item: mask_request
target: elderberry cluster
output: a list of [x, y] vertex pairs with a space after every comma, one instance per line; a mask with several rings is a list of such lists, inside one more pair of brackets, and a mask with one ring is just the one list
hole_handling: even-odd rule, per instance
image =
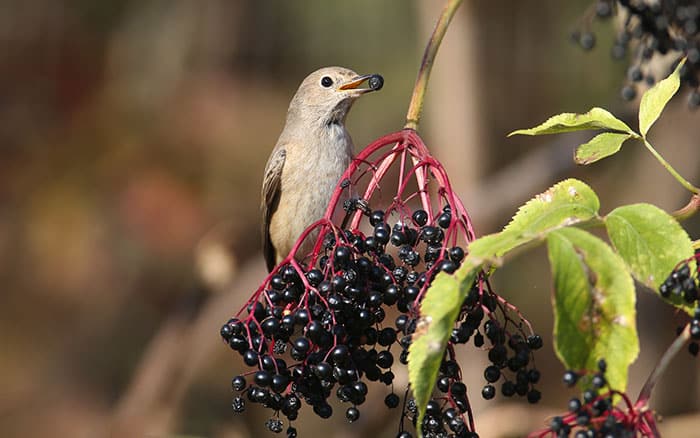
[[[525, 396], [530, 403], [537, 403], [541, 397], [540, 392], [533, 387], [540, 379], [540, 372], [532, 365], [532, 351], [542, 347], [542, 338], [534, 333], [525, 339], [519, 323], [516, 327], [515, 322], [506, 315], [504, 323], [495, 317], [499, 302], [497, 295], [490, 293], [479, 293], [479, 286], [475, 285], [465, 299], [460, 314], [451, 334], [447, 354], [440, 367], [436, 385], [436, 392], [428, 404], [422, 425], [423, 436], [438, 437], [452, 433], [456, 436], [477, 437], [476, 432], [468, 432], [462, 413], [470, 412], [466, 386], [461, 381], [461, 371], [458, 363], [453, 359], [455, 346], [468, 343], [471, 339], [476, 347], [487, 349], [490, 365], [483, 371], [488, 384], [482, 389], [482, 396], [487, 399], [492, 399], [496, 393], [494, 383], [502, 379], [501, 394], [509, 398], [514, 395]], [[417, 419], [417, 412], [414, 400], [409, 400], [403, 411], [402, 422], [407, 419], [415, 426]], [[404, 333], [410, 334], [415, 328], [415, 319]], [[411, 438], [410, 434], [404, 431], [399, 434], [399, 438]], [[507, 330], [512, 323], [514, 327], [513, 333]], [[488, 346], [484, 345], [488, 339]]]
[[[645, 0], [596, 0], [593, 6], [594, 12], [587, 14], [586, 18], [609, 19], [616, 10], [623, 16], [623, 24], [613, 44], [611, 52], [612, 57], [619, 60], [627, 58], [627, 54], [631, 53], [626, 80], [621, 92], [623, 99], [632, 100], [637, 96], [639, 85], [652, 86], [656, 80], [656, 73], [664, 77], [674, 70], [681, 58], [687, 57], [687, 62], [681, 72], [681, 81], [692, 89], [688, 102], [691, 109], [700, 106], [700, 93], [698, 89], [700, 74], [700, 5], [694, 0], [670, 0], [649, 2]], [[590, 20], [584, 20], [582, 30], [574, 31], [573, 38], [584, 50], [591, 50], [595, 45], [595, 35], [590, 29]], [[674, 61], [670, 64], [667, 72], [654, 72], [650, 62], [657, 54], [661, 57], [672, 53]]]
[[512, 336], [505, 343], [505, 332], [501, 329], [492, 329], [488, 321], [484, 327], [488, 338], [492, 345], [488, 357], [491, 363], [484, 371], [484, 378], [488, 383], [482, 388], [482, 396], [486, 399], [494, 398], [497, 388], [493, 385], [500, 380], [503, 380], [500, 387], [502, 396], [511, 397], [515, 395], [526, 397], [529, 403], [537, 403], [541, 397], [541, 392], [533, 387], [539, 382], [541, 374], [534, 366], [530, 367], [531, 350], [540, 349], [543, 341], [539, 335], [532, 335], [525, 339], [518, 334]]
[[[554, 437], [561, 438], [565, 437], [584, 438], [600, 437], [613, 438], [632, 438], [638, 436], [638, 432], [645, 432], [653, 420], [650, 412], [641, 413], [630, 403], [625, 394], [616, 391], [610, 387], [605, 377], [607, 362], [602, 358], [598, 363], [598, 369], [595, 373], [568, 371], [564, 374], [563, 380], [566, 386], [571, 387], [585, 379], [586, 388], [579, 397], [571, 398], [568, 403], [567, 412], [556, 416], [551, 419], [547, 428], [541, 431], [530, 434], [531, 437]], [[614, 405], [613, 398], [617, 396], [621, 397], [626, 405], [621, 408]]]
[[[346, 404], [345, 416], [350, 423], [360, 419], [360, 407], [367, 399], [370, 383], [379, 382], [390, 388], [384, 404], [391, 409], [399, 407], [400, 397], [393, 391], [394, 365], [408, 363], [408, 350], [414, 335], [424, 329], [419, 312], [420, 300], [438, 272], [454, 273], [465, 257], [465, 250], [457, 245], [455, 219], [449, 204], [432, 214], [421, 209], [413, 211], [364, 211], [372, 231], [366, 234], [358, 230], [327, 228], [321, 238], [322, 245], [307, 267], [294, 261], [276, 268], [247, 304], [246, 315], [230, 319], [221, 329], [220, 335], [253, 371], [233, 377], [232, 386], [237, 393], [233, 401], [234, 412], [243, 412], [248, 401], [273, 410], [273, 417], [265, 424], [273, 432], [281, 432], [284, 427], [280, 415], [291, 422], [297, 418], [303, 403], [311, 406], [316, 415], [327, 419], [334, 413], [330, 401], [335, 398]], [[503, 377], [513, 388], [512, 392], [503, 389], [504, 395], [520, 394], [535, 403], [541, 396], [532, 386], [540, 377], [532, 365], [532, 351], [542, 345], [540, 336], [524, 334], [523, 320], [509, 317], [507, 303], [491, 291], [483, 275], [465, 299], [436, 383], [438, 393], [430, 403], [422, 426], [423, 436], [477, 437], [472, 423], [467, 423], [464, 414], [471, 416], [466, 387], [461, 380], [461, 371], [454, 357], [454, 346], [473, 340], [476, 347], [483, 347], [487, 338], [491, 366], [500, 374], [488, 382], [499, 380], [502, 372], [513, 374], [512, 381]], [[412, 436], [404, 428], [404, 419], [417, 422], [415, 403], [405, 395], [399, 435], [403, 438]], [[388, 311], [398, 315], [393, 322], [386, 321]], [[287, 436], [296, 436], [296, 429], [289, 425]]]

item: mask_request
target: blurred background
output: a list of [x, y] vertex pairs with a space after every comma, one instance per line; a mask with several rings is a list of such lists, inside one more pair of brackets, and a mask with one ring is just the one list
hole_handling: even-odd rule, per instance
[[[220, 341], [218, 330], [265, 277], [259, 237], [259, 188], [265, 161], [283, 125], [288, 102], [305, 74], [325, 65], [343, 65], [362, 73], [382, 73], [386, 87], [355, 105], [347, 124], [358, 148], [381, 135], [401, 128], [425, 42], [443, 4], [442, 0], [269, 1], [237, 0], [152, 0], [130, 1], [4, 0], [0, 2], [0, 276], [4, 284], [0, 299], [0, 435], [4, 437], [175, 437], [229, 437], [274, 436], [263, 427], [267, 412], [252, 406], [244, 416], [232, 413], [230, 379], [244, 367], [239, 357]], [[500, 230], [521, 203], [564, 177], [582, 178], [598, 192], [604, 213], [623, 203], [651, 202], [670, 212], [686, 204], [688, 195], [638, 144], [627, 144], [619, 155], [586, 169], [573, 166], [573, 147], [589, 138], [585, 135], [506, 139], [507, 132], [536, 124], [556, 113], [604, 106], [634, 125], [636, 103], [624, 104], [619, 96], [627, 64], [610, 59], [614, 22], [593, 23], [599, 43], [588, 53], [571, 43], [568, 36], [591, 6], [591, 1], [492, 2], [466, 1], [449, 30], [436, 62], [420, 133], [446, 167], [480, 234]], [[537, 250], [515, 260], [496, 275], [496, 288], [523, 311], [547, 340], [536, 360], [544, 375], [541, 404], [480, 400], [485, 355], [468, 348], [461, 352], [481, 437], [521, 436], [541, 425], [574, 395], [560, 384], [563, 370], [551, 348], [550, 274], [544, 251]], [[673, 427], [699, 427], [700, 389], [698, 360], [681, 353], [652, 398], [667, 436], [690, 436]], [[683, 97], [674, 101], [652, 132], [652, 142], [689, 181], [700, 181], [698, 115], [687, 110]], [[640, 290], [638, 309], [642, 353], [631, 369], [630, 393], [635, 396], [682, 320], [647, 291]], [[320, 420], [305, 407], [296, 426], [302, 436], [396, 436], [398, 414], [382, 408], [364, 409], [360, 421], [350, 426], [338, 412], [331, 420]], [[693, 237], [700, 233], [698, 217], [684, 223]]]

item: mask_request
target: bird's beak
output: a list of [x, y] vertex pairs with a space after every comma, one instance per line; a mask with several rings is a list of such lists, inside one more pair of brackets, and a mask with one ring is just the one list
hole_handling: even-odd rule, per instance
[[[381, 75], [377, 74], [370, 74], [366, 75], [358, 76], [346, 83], [341, 85], [338, 89], [341, 90], [353, 90], [359, 94], [363, 94], [368, 92], [377, 91], [381, 89], [383, 85], [383, 79]], [[361, 85], [366, 82], [368, 82], [368, 88], [360, 88]]]

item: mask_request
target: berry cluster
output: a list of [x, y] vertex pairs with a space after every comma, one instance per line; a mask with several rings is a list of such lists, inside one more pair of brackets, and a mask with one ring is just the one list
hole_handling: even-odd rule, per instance
[[664, 282], [660, 285], [659, 290], [660, 295], [665, 298], [669, 298], [672, 296], [682, 297], [685, 302], [689, 304], [696, 303], [698, 299], [698, 289], [697, 278], [691, 276], [691, 271], [687, 262], [684, 262], [669, 275]]
[[[659, 293], [664, 298], [686, 303], [695, 306], [694, 315], [690, 323], [690, 330], [691, 342], [689, 343], [688, 350], [693, 356], [697, 356], [700, 351], [700, 300], [700, 286], [698, 278], [698, 271], [700, 268], [697, 261], [700, 260], [700, 251], [697, 251], [693, 257], [680, 263], [659, 287]], [[692, 273], [690, 265], [694, 262], [698, 267]], [[684, 329], [681, 326], [679, 333]]]
[[[484, 371], [484, 378], [488, 383], [482, 388], [482, 395], [486, 400], [494, 397], [496, 393], [495, 383], [502, 379], [501, 394], [506, 397], [510, 397], [514, 395], [525, 396], [530, 403], [537, 403], [541, 397], [541, 393], [532, 386], [540, 381], [540, 371], [533, 367], [528, 368], [529, 360], [531, 356], [531, 350], [538, 349], [542, 346], [542, 338], [538, 335], [532, 335], [525, 339], [516, 334], [505, 342], [505, 335], [502, 329], [496, 329], [495, 335], [491, 327], [487, 322], [484, 327], [487, 336], [492, 344], [488, 357], [491, 363]], [[512, 379], [507, 378], [505, 370], [512, 373]], [[506, 344], [510, 348], [512, 355], [508, 357], [508, 351], [505, 346]], [[481, 342], [475, 336], [475, 344]]]
[[[431, 156], [415, 131], [406, 130], [383, 137], [370, 145], [353, 161], [335, 192], [325, 217], [304, 232], [289, 256], [267, 278], [240, 312], [221, 327], [221, 336], [253, 371], [233, 377], [232, 386], [237, 393], [233, 401], [234, 412], [243, 412], [247, 402], [261, 404], [275, 413], [266, 424], [269, 430], [280, 433], [284, 428], [280, 414], [291, 422], [298, 417], [302, 403], [311, 406], [315, 414], [325, 419], [333, 415], [332, 397], [346, 404], [345, 417], [350, 423], [358, 420], [372, 382], [379, 382], [390, 389], [384, 400], [388, 409], [398, 408], [402, 401], [394, 389], [394, 367], [407, 364], [412, 335], [423, 330], [419, 304], [435, 276], [441, 272], [454, 273], [466, 256], [463, 245], [475, 238], [466, 211], [452, 191], [442, 166]], [[492, 291], [485, 275], [481, 274], [464, 301], [439, 374], [434, 398], [430, 402], [422, 425], [423, 436], [477, 437], [465, 386], [461, 379], [461, 370], [455, 359], [455, 346], [472, 340], [475, 346], [486, 349], [491, 363], [485, 374], [489, 383], [484, 390], [484, 397], [493, 398], [493, 382], [503, 379], [502, 393], [507, 396], [518, 394], [536, 403], [541, 395], [533, 386], [540, 378], [531, 353], [543, 343], [516, 309]], [[381, 181], [395, 162], [399, 168], [398, 190], [384, 210], [371, 210], [367, 205], [376, 204]], [[345, 192], [356, 194], [361, 183], [366, 186], [363, 197], [341, 203], [347, 215], [342, 228], [330, 221]], [[403, 438], [412, 436], [404, 427], [405, 419], [416, 425], [416, 404], [405, 392], [399, 435]], [[315, 244], [310, 254], [297, 254], [305, 238], [315, 238]], [[289, 425], [287, 436], [296, 436], [296, 429]]]
[[[460, 315], [452, 331], [447, 350], [448, 355], [441, 365], [436, 384], [437, 392], [428, 404], [422, 425], [423, 436], [441, 437], [451, 432], [458, 436], [478, 436], [475, 434], [463, 433], [467, 429], [461, 414], [468, 413], [470, 422], [472, 421], [466, 387], [461, 381], [460, 367], [454, 359], [454, 348], [460, 344], [467, 344], [471, 339], [475, 347], [487, 350], [490, 364], [484, 369], [484, 376], [488, 384], [482, 388], [482, 398], [491, 399], [496, 395], [495, 383], [502, 381], [501, 394], [506, 397], [518, 396], [525, 397], [531, 403], [537, 403], [542, 396], [534, 386], [540, 380], [540, 372], [534, 367], [532, 351], [542, 347], [542, 339], [537, 333], [525, 337], [521, 325], [526, 321], [519, 317], [518, 321], [511, 319], [508, 310], [518, 311], [510, 307], [491, 291], [487, 281], [481, 290], [476, 283], [463, 303]], [[416, 405], [410, 398], [404, 409], [402, 417], [402, 430], [404, 420], [409, 420], [415, 428], [417, 417]], [[399, 434], [399, 438], [410, 438], [410, 434], [404, 431]], [[409, 328], [408, 334], [415, 329]], [[498, 313], [502, 318], [495, 318]]]
[[[583, 438], [594, 437], [633, 438], [639, 436], [658, 436], [653, 413], [640, 404], [633, 405], [627, 395], [611, 388], [605, 377], [607, 365], [605, 360], [601, 359], [598, 363], [598, 369], [595, 373], [568, 371], [564, 374], [563, 380], [566, 386], [571, 387], [580, 382], [585, 384], [587, 388], [582, 393], [581, 397], [574, 397], [569, 400], [567, 412], [552, 418], [547, 428], [530, 434], [530, 438], [553, 437], [566, 437]], [[615, 406], [613, 398], [620, 398], [623, 406]]]
[[623, 24], [612, 47], [611, 54], [614, 59], [625, 59], [631, 51], [630, 63], [627, 73], [626, 83], [620, 92], [624, 100], [631, 100], [635, 98], [640, 84], [647, 86], [654, 85], [656, 78], [654, 67], [650, 61], [654, 58], [664, 59], [669, 55], [673, 62], [662, 61], [670, 68], [668, 72], [655, 72], [661, 77], [667, 76], [677, 65], [681, 58], [687, 57], [687, 62], [682, 70], [681, 81], [692, 89], [688, 102], [691, 109], [700, 106], [700, 93], [698, 89], [700, 74], [700, 8], [695, 0], [672, 0], [651, 2], [643, 0], [597, 0], [584, 18], [583, 30], [574, 31], [573, 38], [584, 50], [591, 50], [595, 45], [595, 35], [590, 29], [591, 18], [609, 19], [616, 10], [623, 16]]

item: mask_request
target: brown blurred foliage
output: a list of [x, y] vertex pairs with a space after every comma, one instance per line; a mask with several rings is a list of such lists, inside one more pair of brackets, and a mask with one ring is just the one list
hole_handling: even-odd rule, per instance
[[[424, 42], [440, 9], [442, 1], [358, 0], [353, 2], [218, 0], [128, 1], [0, 0], [0, 275], [4, 285], [0, 300], [0, 341], [4, 350], [0, 364], [0, 433], [3, 437], [186, 436], [238, 437], [264, 435], [264, 413], [252, 408], [246, 417], [231, 414], [229, 380], [243, 365], [218, 339], [218, 329], [264, 277], [259, 245], [258, 191], [265, 160], [283, 124], [288, 102], [301, 78], [322, 65], [344, 65], [361, 72], [381, 72], [387, 81], [383, 91], [357, 104], [348, 124], [358, 147], [401, 126]], [[493, 2], [467, 1], [446, 37], [429, 92], [422, 134], [448, 169], [482, 233], [498, 230], [521, 202], [566, 174], [586, 179], [600, 192], [605, 211], [623, 202], [653, 202], [669, 210], [683, 205], [685, 193], [642, 151], [631, 147], [594, 169], [570, 169], [573, 139], [504, 139], [507, 132], [539, 122], [551, 114], [602, 105], [625, 113], [616, 95], [623, 68], [610, 62], [606, 46], [586, 55], [568, 44], [566, 35], [586, 7], [587, 1]], [[548, 267], [540, 254], [511, 264], [498, 278], [499, 287], [547, 335], [551, 330]], [[689, 180], [698, 179], [697, 149], [698, 117], [675, 105], [658, 124], [656, 144]], [[658, 308], [651, 294], [641, 294], [640, 321], [643, 355], [631, 373], [636, 389], [673, 333], [673, 312]], [[697, 411], [700, 402], [696, 360], [678, 358], [671, 386], [688, 388], [688, 394], [659, 389], [658, 410], [665, 415]], [[543, 406], [534, 411], [523, 405], [508, 408], [512, 418], [543, 418], [568, 398], [559, 385], [561, 369], [550, 348], [537, 357], [545, 376]], [[363, 435], [394, 436], [396, 414], [366, 408], [359, 423], [347, 427], [339, 414], [331, 422], [335, 436]], [[487, 420], [500, 410], [479, 401], [483, 356], [465, 351], [478, 415], [485, 415], [483, 436], [518, 436], [528, 429], [502, 429], [503, 422]], [[297, 426], [303, 436], [331, 429], [306, 411]], [[687, 224], [697, 237], [700, 227], [696, 218]], [[601, 42], [611, 30], [601, 27]], [[368, 405], [381, 405], [382, 396]]]

